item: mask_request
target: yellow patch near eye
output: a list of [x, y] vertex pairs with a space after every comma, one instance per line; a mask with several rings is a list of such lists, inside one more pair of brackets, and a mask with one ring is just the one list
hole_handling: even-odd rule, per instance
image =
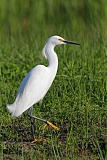
[[63, 42], [63, 40], [61, 39], [57, 39], [61, 42]]

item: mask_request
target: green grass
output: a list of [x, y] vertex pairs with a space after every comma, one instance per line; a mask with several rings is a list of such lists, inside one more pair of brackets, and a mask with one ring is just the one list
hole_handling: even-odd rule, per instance
[[[106, 31], [104, 30], [106, 27], [106, 10], [105, 1], [93, 2], [84, 0], [80, 3], [76, 0], [72, 2], [61, 0], [57, 3], [53, 1], [32, 1], [32, 3], [28, 0], [26, 2], [21, 3], [21, 1], [10, 1], [10, 3], [5, 0], [0, 2], [1, 3], [0, 7], [1, 11], [0, 18], [0, 67], [0, 117], [1, 121], [0, 130], [0, 157], [4, 160], [17, 160], [21, 159], [40, 160], [86, 160], [86, 159], [103, 160], [107, 158], [107, 56], [106, 49], [107, 45], [106, 40]], [[59, 66], [57, 75], [52, 85], [41, 104], [36, 104], [34, 108], [34, 115], [48, 120], [57, 125], [60, 129], [59, 131], [55, 131], [47, 126], [43, 131], [41, 122], [35, 120], [35, 135], [39, 138], [46, 138], [47, 141], [31, 145], [32, 137], [30, 127], [30, 122], [27, 115], [27, 111], [20, 117], [13, 119], [6, 109], [6, 104], [14, 102], [17, 91], [22, 79], [31, 68], [38, 64], [48, 65], [47, 61], [41, 57], [41, 52], [45, 42], [48, 37], [57, 34], [65, 38], [79, 42], [82, 45], [78, 46], [70, 45], [58, 46], [55, 49], [59, 59]], [[101, 13], [100, 8], [104, 8]], [[8, 5], [11, 7], [8, 9]]]

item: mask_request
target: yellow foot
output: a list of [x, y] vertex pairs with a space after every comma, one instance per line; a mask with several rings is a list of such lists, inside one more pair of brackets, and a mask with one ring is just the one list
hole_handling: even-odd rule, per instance
[[51, 123], [51, 122], [48, 121], [45, 123], [56, 130], [59, 130], [59, 128]]
[[38, 142], [46, 142], [46, 139], [35, 139], [30, 143], [32, 144]]

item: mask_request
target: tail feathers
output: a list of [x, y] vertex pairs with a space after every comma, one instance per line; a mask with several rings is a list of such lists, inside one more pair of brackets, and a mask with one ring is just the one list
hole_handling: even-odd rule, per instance
[[11, 116], [16, 116], [14, 112], [15, 110], [15, 104], [14, 103], [10, 105], [8, 103], [7, 107], [8, 111], [13, 115]]

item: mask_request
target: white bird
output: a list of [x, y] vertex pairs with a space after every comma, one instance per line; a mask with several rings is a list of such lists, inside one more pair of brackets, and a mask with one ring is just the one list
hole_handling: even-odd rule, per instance
[[12, 113], [12, 116], [18, 117], [19, 116], [28, 109], [29, 109], [28, 115], [30, 116], [31, 120], [32, 131], [34, 135], [34, 129], [33, 122], [34, 118], [39, 120], [47, 124], [57, 130], [60, 129], [48, 121], [34, 116], [32, 115], [33, 105], [37, 103], [43, 99], [51, 85], [56, 75], [58, 68], [58, 59], [57, 55], [54, 50], [54, 48], [56, 45], [67, 44], [74, 44], [79, 45], [79, 43], [68, 41], [59, 36], [51, 36], [47, 41], [43, 49], [42, 54], [46, 59], [48, 59], [49, 64], [47, 67], [43, 65], [38, 65], [31, 70], [25, 77], [21, 83], [21, 84], [18, 91], [15, 102], [13, 104], [9, 105], [7, 105], [7, 107], [10, 113]]

